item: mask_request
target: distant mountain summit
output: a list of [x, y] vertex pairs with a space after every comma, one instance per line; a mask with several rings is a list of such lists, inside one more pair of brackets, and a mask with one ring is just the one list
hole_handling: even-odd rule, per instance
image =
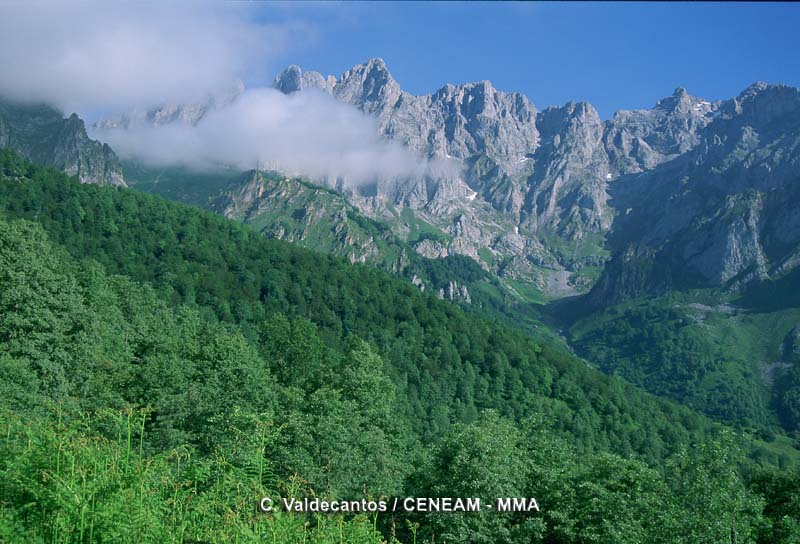
[[[403, 90], [381, 58], [373, 58], [334, 77], [291, 65], [275, 77], [272, 87], [283, 93], [322, 92], [374, 118], [380, 136], [401, 143], [422, 157], [451, 165], [450, 174], [384, 179], [352, 187], [338, 180], [315, 180], [342, 192], [349, 202], [369, 218], [385, 223], [424, 257], [467, 255], [501, 278], [532, 283], [550, 296], [558, 297], [593, 291], [592, 299], [606, 302], [675, 288], [721, 286], [735, 288], [789, 273], [800, 261], [797, 210], [798, 138], [797, 88], [756, 83], [731, 100], [708, 101], [680, 87], [649, 109], [623, 110], [604, 122], [590, 103], [573, 102], [540, 110], [523, 94], [496, 90], [489, 81], [445, 85], [433, 93], [417, 96]], [[244, 88], [240, 85], [224, 95], [196, 105], [169, 105], [100, 122], [101, 126], [123, 128], [132, 124], [197, 123], [206, 113], [236, 101]], [[253, 202], [253, 209], [267, 212], [280, 205], [272, 193], [269, 202]], [[229, 188], [226, 199], [235, 203], [243, 193]], [[421, 230], [433, 234], [419, 238]]]
[[533, 122], [536, 110], [524, 94], [499, 92], [487, 81], [458, 85], [447, 85], [434, 93], [417, 97], [401, 89], [382, 59], [376, 57], [345, 72], [338, 79], [332, 76], [325, 77], [317, 72], [304, 72], [294, 64], [275, 77], [273, 87], [287, 94], [310, 89], [321, 90], [377, 118], [381, 132], [389, 137], [400, 140], [412, 149], [430, 157], [453, 158], [463, 160], [483, 152], [501, 161], [511, 163], [524, 159], [526, 153], [535, 148], [538, 135]]
[[615, 224], [609, 245], [618, 252], [593, 294], [605, 301], [678, 288], [719, 286], [738, 287], [768, 278], [776, 279], [786, 275], [800, 264], [800, 90], [788, 86], [756, 83], [736, 97], [713, 105], [703, 104], [709, 111], [708, 120], [691, 140], [688, 149], [657, 168], [621, 180], [611, 188], [621, 213]]
[[210, 94], [201, 102], [189, 104], [163, 104], [148, 109], [134, 108], [120, 115], [100, 119], [94, 124], [94, 128], [103, 130], [110, 129], [126, 129], [137, 126], [159, 126], [174, 123], [181, 123], [191, 125], [195, 125], [211, 111], [228, 106], [244, 92], [245, 88], [243, 82], [237, 82], [230, 87], [217, 94]]
[[[651, 110], [618, 111], [612, 119], [603, 123], [594, 107], [581, 101], [539, 111], [525, 95], [498, 91], [488, 81], [446, 86], [431, 94], [416, 97], [402, 90], [381, 59], [372, 59], [349, 70], [337, 78], [291, 66], [276, 77], [273, 86], [284, 93], [320, 90], [376, 118], [382, 135], [401, 142], [423, 155], [458, 161], [463, 169], [463, 183], [477, 196], [456, 206], [438, 206], [435, 200], [450, 197], [446, 188], [427, 181], [424, 190], [409, 182], [407, 191], [382, 192], [380, 188], [368, 199], [352, 198], [375, 216], [382, 215], [382, 207], [411, 207], [423, 218], [453, 236], [448, 243], [432, 247], [429, 243], [419, 249], [433, 256], [459, 251], [476, 257], [501, 275], [533, 280], [545, 289], [555, 286], [562, 294], [586, 288], [608, 257], [606, 239], [620, 216], [631, 213], [613, 198], [618, 184], [626, 194], [639, 193], [645, 202], [653, 186], [632, 183], [629, 178], [658, 169], [693, 151], [705, 141], [705, 131], [729, 105], [692, 96], [683, 87], [658, 102]], [[755, 94], [768, 88], [757, 84], [741, 95]], [[460, 231], [470, 238], [459, 240]]]

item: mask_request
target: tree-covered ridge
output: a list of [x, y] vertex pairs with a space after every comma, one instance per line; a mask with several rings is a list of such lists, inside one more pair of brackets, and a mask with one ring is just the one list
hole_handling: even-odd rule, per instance
[[[130, 539], [146, 542], [376, 542], [397, 539], [403, 542], [774, 542], [798, 537], [798, 478], [770, 469], [757, 471], [740, 457], [742, 440], [713, 432], [713, 425], [684, 408], [658, 400], [617, 379], [607, 377], [496, 322], [479, 319], [380, 272], [268, 240], [217, 217], [126, 190], [89, 188], [8, 155], [3, 157], [2, 202], [6, 208], [0, 229], [0, 535], [5, 541], [108, 542]], [[355, 516], [263, 515], [255, 510], [260, 496], [345, 498], [393, 496], [477, 496], [487, 502], [506, 495], [537, 497], [542, 512]], [[148, 272], [148, 251], [159, 251], [168, 267], [152, 274], [151, 284], [129, 277]], [[174, 246], [151, 246], [151, 229], [175, 231]], [[226, 312], [227, 295], [252, 313]], [[327, 307], [337, 297], [348, 296], [340, 307]], [[192, 285], [193, 298], [178, 288]], [[23, 214], [34, 221], [9, 219]]]
[[326, 345], [341, 351], [351, 335], [373, 344], [388, 364], [388, 371], [407, 399], [405, 410], [415, 430], [425, 436], [439, 436], [453, 421], [471, 421], [482, 409], [493, 408], [514, 419], [536, 413], [552, 418], [556, 429], [575, 438], [581, 448], [636, 453], [653, 462], [693, 435], [705, 433], [710, 423], [690, 411], [643, 394], [623, 382], [586, 368], [585, 364], [500, 323], [472, 316], [380, 271], [270, 240], [218, 216], [133, 191], [80, 185], [55, 172], [30, 165], [8, 153], [3, 163], [4, 180], [0, 185], [0, 201], [9, 217], [27, 218], [39, 222], [51, 238], [76, 257], [96, 260], [109, 272], [153, 283], [162, 298], [194, 308], [203, 318], [239, 324], [244, 336], [254, 342], [264, 321], [276, 313], [311, 320]]
[[[344, 257], [352, 262], [366, 263], [409, 280], [422, 290], [433, 291], [441, 298], [460, 304], [465, 308], [483, 314], [489, 313], [530, 330], [541, 331], [547, 340], [556, 340], [539, 322], [540, 309], [535, 303], [542, 301], [542, 295], [532, 285], [522, 288], [492, 274], [471, 258], [457, 253], [440, 258], [425, 258], [411, 244], [424, 240], [435, 240], [444, 235], [435, 228], [418, 219], [414, 220], [405, 239], [393, 231], [392, 220], [367, 217], [340, 192], [328, 187], [314, 184], [302, 178], [288, 177], [276, 172], [252, 170], [245, 172], [219, 168], [208, 172], [197, 172], [183, 168], [154, 168], [128, 161], [125, 165], [132, 186], [139, 190], [213, 211], [240, 222], [270, 238], [288, 241], [297, 246]], [[392, 215], [399, 216], [394, 209]]]
[[797, 339], [800, 328], [800, 309], [793, 305], [766, 308], [754, 304], [751, 295], [736, 298], [705, 290], [632, 300], [582, 317], [570, 328], [573, 344], [577, 350], [607, 373], [616, 374], [659, 395], [674, 399], [721, 421], [740, 426], [759, 429], [768, 436], [778, 429], [796, 437], [800, 426], [800, 343]]

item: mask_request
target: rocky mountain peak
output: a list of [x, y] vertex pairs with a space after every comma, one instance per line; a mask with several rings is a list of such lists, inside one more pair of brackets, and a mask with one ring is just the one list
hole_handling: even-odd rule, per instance
[[767, 83], [763, 81], [757, 81], [750, 85], [739, 94], [738, 99], [742, 100], [751, 97], [760, 93], [772, 87]]
[[677, 87], [671, 96], [662, 99], [657, 102], [655, 109], [664, 111], [672, 114], [685, 115], [701, 115], [705, 113], [702, 108], [697, 106], [711, 106], [711, 103], [701, 98], [690, 95], [684, 87]]
[[586, 102], [577, 102], [571, 101], [563, 106], [552, 106], [547, 108], [539, 113], [536, 121], [537, 127], [543, 138], [551, 138], [555, 136], [569, 131], [573, 132], [580, 129], [579, 127], [586, 125], [598, 126], [602, 124], [599, 114], [595, 108], [590, 104]]
[[302, 90], [302, 70], [297, 64], [292, 64], [282, 71], [281, 73], [277, 74], [273, 81], [273, 87], [286, 94]]
[[496, 91], [490, 80], [481, 80], [481, 81], [469, 83], [463, 85], [464, 87], [469, 89], [473, 89], [486, 95], [493, 95]]
[[394, 80], [383, 59], [373, 58], [365, 63], [357, 65], [351, 69], [343, 73], [337, 82], [334, 91], [336, 98], [355, 105], [370, 113], [376, 113], [395, 104], [401, 93], [399, 84]]
[[324, 77], [321, 73], [314, 71], [305, 72], [298, 66], [293, 64], [288, 67], [282, 72], [275, 77], [272, 86], [283, 93], [288, 94], [304, 90], [313, 89], [318, 89], [331, 94], [336, 84], [336, 79], [332, 76]]
[[125, 185], [118, 158], [109, 146], [91, 139], [87, 134], [84, 122], [74, 113], [66, 117], [60, 111], [42, 104], [23, 104], [0, 99], [0, 148], [5, 147], [14, 149], [28, 159], [63, 171], [69, 175], [76, 176], [81, 182], [103, 185]]
[[388, 74], [389, 72], [388, 68], [383, 58], [377, 57], [373, 57], [361, 65], [356, 66], [364, 66], [367, 71], [377, 71], [382, 72]]
[[751, 123], [755, 125], [762, 125], [774, 122], [785, 122], [787, 116], [795, 114], [800, 108], [800, 89], [784, 85], [776, 85], [758, 82], [751, 85], [732, 101], [732, 106], [727, 107], [727, 114], [740, 114], [742, 122]]
[[719, 104], [689, 94], [685, 88], [678, 87], [673, 94], [658, 101], [652, 110], [619, 110], [607, 124], [604, 138], [612, 169], [621, 174], [635, 173], [649, 170], [697, 146], [700, 141], [699, 134], [711, 121], [719, 108]]

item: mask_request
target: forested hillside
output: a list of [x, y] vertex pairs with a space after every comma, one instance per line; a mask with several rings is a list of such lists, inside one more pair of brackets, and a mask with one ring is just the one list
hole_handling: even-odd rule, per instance
[[[800, 476], [790, 468], [797, 456], [782, 438], [770, 444], [728, 430], [685, 407], [657, 398], [498, 321], [473, 315], [386, 273], [272, 240], [213, 214], [126, 189], [88, 186], [4, 150], [0, 156], [0, 426], [0, 539], [11, 542], [109, 542], [125, 540], [148, 542], [375, 542], [397, 540], [404, 542], [790, 542], [800, 537]], [[499, 497], [536, 497], [542, 511], [524, 513], [319, 515], [257, 512], [258, 500], [265, 495], [351, 499], [403, 496], [480, 497], [489, 504]]]
[[444, 235], [420, 219], [416, 221], [407, 241], [395, 234], [389, 223], [367, 217], [340, 192], [296, 177], [287, 177], [275, 172], [248, 171], [244, 173], [221, 168], [210, 172], [197, 172], [184, 168], [155, 168], [128, 161], [124, 165], [130, 184], [138, 190], [214, 211], [244, 224], [269, 238], [284, 240], [298, 246], [343, 257], [351, 261], [369, 264], [408, 280], [422, 290], [433, 291], [440, 298], [449, 300], [481, 314], [490, 314], [526, 328], [530, 332], [552, 341], [558, 340], [540, 321], [542, 294], [531, 285], [499, 278], [465, 255], [453, 254], [438, 258], [423, 257], [412, 245], [426, 240], [435, 242]]
[[751, 290], [742, 295], [706, 290], [672, 293], [666, 296], [635, 299], [581, 316], [570, 328], [572, 346], [606, 373], [618, 375], [659, 395], [676, 400], [721, 421], [740, 426], [755, 428], [767, 435], [778, 429], [797, 438], [800, 427], [800, 384], [796, 363], [800, 356], [798, 337], [800, 313], [796, 305], [790, 302], [792, 293], [781, 294], [781, 304], [770, 303], [768, 293], [772, 286], [766, 283], [759, 288], [760, 293]]
[[[390, 365], [393, 376], [407, 391], [409, 416], [420, 433], [437, 436], [451, 421], [474, 419], [480, 409], [496, 408], [511, 418], [538, 412], [554, 417], [558, 428], [580, 438], [581, 448], [610, 447], [658, 459], [664, 446], [709, 425], [691, 412], [636, 392], [621, 381], [608, 378], [502, 324], [472, 316], [372, 267], [352, 265], [341, 259], [303, 250], [279, 241], [269, 240], [232, 222], [201, 211], [136, 192], [83, 186], [9, 156], [4, 166], [6, 179], [33, 178], [2, 183], [0, 197], [9, 218], [24, 218], [39, 222], [54, 242], [64, 247], [76, 258], [91, 258], [113, 273], [152, 283], [165, 300], [194, 307], [207, 319], [239, 324], [246, 338], [255, 339], [262, 322], [276, 313], [309, 319], [329, 346], [338, 350], [354, 335], [375, 345]], [[667, 412], [671, 421], [660, 415], [634, 431], [592, 404], [610, 404], [615, 412], [640, 415]]]

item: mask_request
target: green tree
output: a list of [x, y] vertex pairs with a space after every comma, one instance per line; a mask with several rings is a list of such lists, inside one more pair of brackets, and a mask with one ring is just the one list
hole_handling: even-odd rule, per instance
[[738, 470], [744, 460], [742, 452], [731, 433], [725, 432], [717, 439], [705, 442], [691, 449], [684, 447], [669, 460], [667, 476], [672, 496], [684, 513], [680, 519], [673, 520], [671, 531], [676, 541], [701, 544], [742, 543], [754, 541], [764, 505], [763, 500], [746, 488]]

